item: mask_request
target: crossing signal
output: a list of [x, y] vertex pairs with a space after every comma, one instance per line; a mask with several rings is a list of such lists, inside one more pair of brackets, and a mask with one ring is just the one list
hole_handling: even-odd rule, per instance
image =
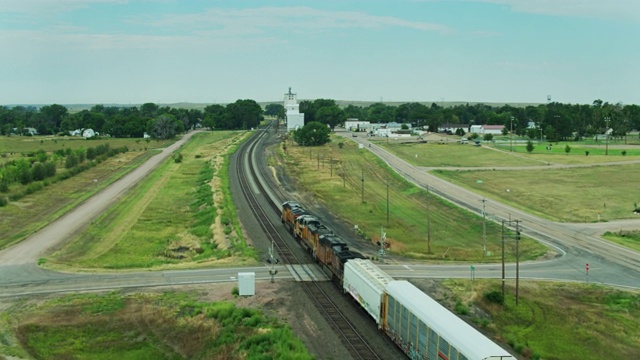
[[586, 263], [586, 271], [589, 271], [589, 265], [590, 264]]

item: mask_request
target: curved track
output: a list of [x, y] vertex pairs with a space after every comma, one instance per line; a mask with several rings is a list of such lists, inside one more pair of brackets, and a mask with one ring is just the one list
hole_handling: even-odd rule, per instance
[[[258, 221], [268, 238], [274, 245], [285, 264], [294, 265], [300, 265], [304, 263], [294, 253], [289, 244], [279, 233], [280, 224], [274, 224], [269, 215], [260, 204], [258, 194], [267, 194], [265, 187], [258, 178], [254, 157], [260, 142], [272, 125], [265, 129], [260, 131], [249, 141], [240, 147], [235, 170], [237, 174], [242, 192]], [[301, 281], [300, 284], [323, 316], [341, 337], [343, 342], [354, 359], [381, 359], [340, 310], [331, 297], [320, 285], [317, 281]], [[290, 270], [297, 273], [299, 278], [303, 276], [302, 272], [306, 272], [306, 277], [312, 275], [306, 267], [290, 266]], [[269, 211], [280, 213], [280, 208], [270, 196], [265, 196], [270, 208]]]

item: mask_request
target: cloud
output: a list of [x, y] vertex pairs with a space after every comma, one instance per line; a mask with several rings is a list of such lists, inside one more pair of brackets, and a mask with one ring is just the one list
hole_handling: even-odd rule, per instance
[[446, 33], [452, 31], [449, 27], [439, 24], [411, 21], [405, 20], [397, 17], [372, 15], [361, 12], [345, 11], [328, 11], [305, 7], [261, 7], [263, 8], [240, 9], [222, 9], [218, 8], [210, 9], [198, 14], [176, 14], [166, 15], [162, 19], [141, 17], [131, 18], [131, 22], [150, 25], [154, 26], [188, 28], [195, 31], [205, 29], [223, 29], [230, 33], [242, 34], [259, 33], [275, 28], [296, 33], [314, 31], [323, 31], [335, 29], [357, 28], [366, 29], [379, 29], [387, 27], [395, 27], [406, 28], [421, 31], [431, 31]]
[[56, 15], [60, 13], [66, 12], [86, 7], [92, 4], [102, 4], [106, 3], [117, 4], [127, 3], [129, 0], [17, 0], [0, 0], [0, 12], [5, 13], [24, 13], [39, 14]]
[[588, 17], [593, 18], [622, 19], [636, 21], [640, 20], [640, 1], [634, 0], [609, 0], [605, 1], [585, 0], [462, 0], [466, 1], [482, 2], [508, 6], [514, 12], [538, 14], [542, 15], [557, 16]]

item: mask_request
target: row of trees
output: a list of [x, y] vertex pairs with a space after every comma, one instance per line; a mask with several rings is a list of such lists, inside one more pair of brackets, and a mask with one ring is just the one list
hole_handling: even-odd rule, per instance
[[[613, 129], [612, 136], [623, 136], [633, 129], [640, 129], [640, 106], [616, 104], [596, 100], [591, 104], [570, 104], [554, 103], [516, 107], [510, 105], [494, 106], [483, 104], [468, 104], [446, 107], [433, 103], [429, 106], [419, 103], [408, 103], [395, 106], [379, 103], [364, 106], [348, 105], [344, 107], [338, 106], [335, 100], [328, 99], [302, 100], [299, 110], [305, 114], [305, 123], [318, 122], [327, 125], [332, 129], [350, 118], [377, 123], [397, 122], [411, 124], [415, 127], [426, 127], [431, 131], [436, 131], [441, 124], [477, 125], [488, 124], [503, 125], [520, 135], [534, 137], [535, 132], [543, 131], [546, 138], [552, 141], [592, 136], [603, 133], [606, 128]], [[249, 129], [257, 127], [265, 115], [284, 117], [284, 106], [275, 103], [267, 105], [264, 110], [253, 100], [244, 99], [227, 105], [208, 105], [204, 110], [161, 107], [153, 103], [147, 103], [137, 107], [117, 107], [100, 105], [72, 114], [63, 106], [55, 104], [37, 109], [33, 107], [0, 107], [0, 134], [10, 134], [15, 129], [34, 128], [41, 134], [54, 134], [82, 128], [91, 128], [100, 133], [116, 137], [141, 137], [146, 132], [157, 138], [168, 138], [200, 124], [211, 129]], [[529, 128], [529, 122], [535, 122], [535, 130]]]
[[[425, 127], [435, 132], [441, 124], [459, 124], [464, 126], [489, 124], [502, 125], [520, 135], [535, 138], [542, 130], [548, 140], [554, 141], [585, 137], [604, 133], [606, 128], [613, 129], [612, 136], [624, 136], [630, 131], [640, 129], [640, 105], [631, 105], [613, 104], [597, 100], [590, 105], [554, 103], [516, 107], [510, 105], [494, 106], [483, 104], [468, 104], [446, 107], [433, 103], [429, 106], [419, 103], [408, 103], [397, 106], [375, 103], [368, 106], [347, 105], [344, 109], [337, 105], [335, 100], [325, 99], [317, 99], [312, 101], [307, 100], [300, 102], [300, 111], [305, 114], [305, 123], [317, 121], [333, 128], [348, 118], [353, 118], [374, 123], [386, 123], [390, 122], [409, 123], [416, 127]], [[528, 128], [530, 122], [535, 123], [535, 129]]]
[[214, 129], [246, 129], [255, 128], [263, 119], [263, 111], [259, 104], [252, 100], [239, 100], [226, 106], [218, 105], [207, 106], [204, 110], [163, 107], [153, 103], [146, 103], [140, 106], [124, 107], [97, 105], [88, 110], [83, 110], [76, 113], [70, 113], [66, 107], [56, 104], [41, 107], [41, 108], [18, 106], [12, 108], [0, 107], [0, 135], [8, 135], [14, 133], [25, 133], [26, 128], [35, 128], [39, 134], [44, 135], [61, 134], [68, 135], [70, 131], [78, 129], [92, 129], [102, 135], [108, 135], [112, 137], [127, 137], [140, 138], [146, 132], [153, 137], [163, 139], [170, 138], [186, 130], [195, 128], [199, 124]]

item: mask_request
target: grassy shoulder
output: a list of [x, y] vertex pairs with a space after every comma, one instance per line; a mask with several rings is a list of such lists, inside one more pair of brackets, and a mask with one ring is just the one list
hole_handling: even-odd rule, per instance
[[[482, 245], [483, 221], [481, 214], [473, 214], [432, 195], [408, 182], [367, 150], [358, 148], [353, 142], [334, 137], [334, 141], [321, 147], [304, 147], [288, 144], [285, 150], [281, 151], [287, 176], [295, 181], [304, 192], [310, 193], [327, 208], [338, 216], [358, 226], [359, 235], [374, 243], [380, 239], [382, 227], [391, 246], [390, 251], [404, 256], [420, 259], [451, 261], [494, 262], [500, 259], [500, 226], [486, 221], [487, 247], [489, 256], [483, 258]], [[534, 259], [546, 254], [547, 248], [530, 239], [524, 239], [521, 243], [522, 258]], [[431, 253], [427, 252], [427, 237], [430, 232]], [[387, 197], [389, 206], [387, 211]]]
[[506, 344], [527, 358], [552, 360], [623, 359], [636, 359], [640, 357], [640, 324], [637, 320], [640, 316], [640, 293], [623, 291], [589, 284], [533, 282], [529, 281], [520, 283], [519, 305], [515, 305], [514, 286], [508, 285], [503, 304], [498, 303], [490, 293], [501, 295], [499, 282], [494, 280], [446, 280], [442, 282], [453, 294], [441, 296], [438, 300], [449, 304], [454, 311], [475, 323], [481, 330], [485, 329], [496, 336], [496, 340]]
[[85, 231], [74, 238], [63, 247], [44, 261], [45, 266], [52, 268], [110, 269], [188, 267], [208, 265], [251, 264], [255, 263], [255, 254], [242, 235], [229, 192], [226, 177], [228, 155], [245, 139], [247, 132], [207, 132], [195, 135], [172, 159], [168, 159], [124, 197], [119, 203], [104, 213]]
[[582, 168], [562, 169], [503, 171], [458, 171], [434, 170], [434, 174], [484, 195], [488, 198], [500, 201], [547, 219], [564, 222], [594, 222], [637, 217], [632, 212], [640, 202], [640, 195], [637, 191], [636, 179], [640, 176], [640, 167], [636, 165], [616, 165], [614, 166], [598, 166]]
[[618, 244], [635, 250], [640, 252], [640, 230], [633, 231], [629, 231], [609, 232], [604, 233], [602, 237], [608, 240]]
[[55, 359], [68, 358], [97, 359], [312, 359], [301, 340], [294, 335], [290, 327], [256, 309], [236, 306], [237, 300], [213, 301], [199, 300], [197, 294], [184, 292], [167, 292], [160, 294], [140, 294], [126, 295], [113, 292], [106, 294], [78, 294], [62, 296], [41, 302], [29, 301], [19, 301], [8, 306], [0, 313], [0, 359], [3, 355], [21, 358]]

